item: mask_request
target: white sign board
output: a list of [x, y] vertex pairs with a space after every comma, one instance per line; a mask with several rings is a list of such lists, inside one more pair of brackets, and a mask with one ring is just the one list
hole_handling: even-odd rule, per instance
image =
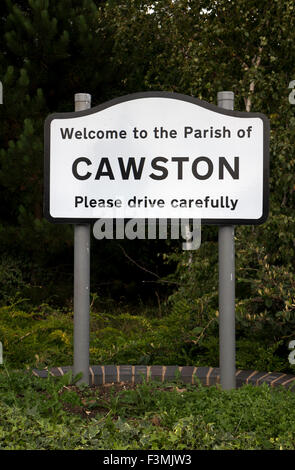
[[181, 218], [202, 219], [202, 223], [215, 224], [259, 224], [266, 220], [268, 212], [268, 175], [269, 158], [268, 153], [269, 127], [267, 118], [261, 113], [245, 113], [226, 110], [191, 97], [174, 93], [158, 92], [134, 93], [85, 111], [49, 115], [45, 124], [45, 215], [52, 222], [72, 223], [85, 222], [102, 218], [145, 218], [168, 219]]

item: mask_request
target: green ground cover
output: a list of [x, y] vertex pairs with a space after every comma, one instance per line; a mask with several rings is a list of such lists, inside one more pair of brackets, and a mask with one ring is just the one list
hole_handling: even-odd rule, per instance
[[[144, 383], [135, 387], [129, 386], [87, 387], [77, 386], [70, 373], [62, 377], [36, 378], [30, 374], [30, 368], [72, 364], [72, 346], [73, 316], [71, 310], [57, 310], [46, 305], [36, 308], [21, 303], [17, 305], [3, 306], [0, 310], [0, 335], [3, 345], [4, 364], [0, 366], [0, 449], [14, 450], [23, 449], [102, 449], [171, 449], [175, 450], [206, 449], [214, 450], [227, 449], [295, 449], [295, 393], [290, 390], [269, 388], [266, 384], [256, 387], [248, 385], [236, 390], [222, 391], [219, 387], [187, 386], [176, 380], [170, 384]], [[197, 327], [192, 331], [190, 316], [175, 313], [143, 312], [138, 315], [117, 309], [110, 313], [91, 310], [91, 364], [175, 364], [218, 365], [218, 343], [215, 337], [207, 333], [214, 321], [206, 329]], [[275, 354], [275, 350], [251, 341], [247, 344], [237, 343], [237, 363], [239, 367], [269, 370], [271, 366], [292, 371], [292, 366]], [[186, 345], [200, 346], [200, 349], [186, 349]]]
[[[156, 309], [141, 309], [138, 314], [117, 305], [113, 301], [103, 310], [91, 309], [90, 364], [108, 364], [191, 365], [219, 367], [218, 319], [214, 314], [204, 326], [197, 325], [192, 311], [183, 305], [181, 313], [179, 309], [163, 312], [161, 317]], [[68, 366], [73, 363], [73, 312], [68, 309], [55, 309], [46, 304], [36, 307], [28, 306], [24, 300], [23, 303], [0, 307], [0, 340], [3, 346], [3, 355], [7, 365], [12, 368]], [[295, 373], [295, 366], [289, 364], [287, 347], [280, 349], [282, 341], [265, 342], [262, 338], [240, 337], [237, 333], [236, 352], [236, 368]]]
[[60, 378], [39, 379], [27, 373], [16, 373], [4, 369], [0, 374], [0, 449], [12, 450], [29, 449], [50, 450], [57, 449], [62, 450], [91, 449], [102, 450], [167, 449], [180, 450], [207, 449], [211, 450], [236, 449], [252, 450], [273, 449], [295, 450], [295, 392], [282, 389], [271, 389], [265, 384], [258, 387], [247, 385], [237, 390], [223, 391], [216, 387], [186, 386], [177, 382], [166, 384], [144, 383], [135, 387], [93, 387], [75, 386], [70, 374]]

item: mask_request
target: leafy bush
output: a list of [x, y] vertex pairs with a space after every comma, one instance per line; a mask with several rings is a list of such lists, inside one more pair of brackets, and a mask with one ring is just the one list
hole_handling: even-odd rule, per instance
[[[159, 318], [153, 314], [148, 315], [146, 310], [137, 315], [121, 310], [111, 312], [113, 313], [92, 311], [90, 317], [90, 364], [128, 364], [191, 365], [219, 367], [219, 344], [218, 317], [215, 312], [205, 325], [196, 319], [195, 310], [184, 300], [174, 305], [171, 314], [166, 313]], [[19, 310], [20, 304], [0, 308], [0, 340], [3, 345], [3, 357], [9, 365], [16, 368], [31, 366], [37, 367], [71, 365], [73, 360], [73, 315], [71, 311], [54, 309], [46, 304], [27, 311]], [[239, 335], [236, 342], [236, 358], [237, 368], [289, 372], [295, 372], [295, 366], [291, 366], [288, 361], [288, 341], [280, 340], [270, 342], [258, 337], [248, 337]]]
[[0, 260], [0, 301], [5, 303], [12, 300], [13, 297], [17, 297], [18, 293], [23, 291], [27, 284], [23, 274], [22, 263], [9, 255], [3, 254]]
[[72, 316], [72, 312], [62, 311], [58, 311], [46, 305], [33, 308], [29, 311], [20, 310], [17, 305], [13, 305], [0, 308], [0, 339], [3, 345], [3, 354], [6, 362], [14, 367], [19, 367], [24, 368], [26, 365], [42, 367], [54, 364], [67, 364], [72, 362], [72, 337], [73, 333]]
[[117, 391], [78, 387], [71, 385], [72, 379], [69, 375], [59, 378], [40, 379], [27, 374], [6, 371], [0, 373], [0, 409], [1, 413], [0, 434], [0, 450], [13, 450], [32, 449], [45, 450], [110, 449], [119, 450], [152, 449], [189, 450], [196, 449], [221, 450], [225, 449], [236, 450], [295, 450], [295, 392], [282, 389], [272, 389], [265, 384], [258, 387], [247, 385], [237, 390], [223, 391], [216, 387], [188, 386], [176, 382], [163, 385], [156, 383], [144, 383], [133, 389], [122, 389]]
[[[236, 328], [237, 362], [239, 367], [262, 370], [292, 371], [295, 367], [288, 365], [288, 344], [295, 336], [295, 274], [291, 251], [289, 260], [286, 254], [289, 248], [286, 244], [285, 250], [273, 251], [269, 234], [284, 216], [280, 215], [271, 219], [262, 227], [236, 227]], [[191, 329], [200, 328], [205, 330], [196, 347], [193, 339], [186, 344], [187, 355], [199, 362], [200, 358], [207, 359], [211, 365], [218, 365], [218, 258], [217, 231], [205, 226], [202, 230], [203, 243], [197, 252], [185, 253], [176, 250], [169, 255], [165, 254], [164, 261], [177, 263], [177, 270], [165, 279], [176, 283], [177, 288], [167, 301], [172, 312], [178, 313], [179, 321], [184, 318], [184, 325], [191, 325]], [[290, 245], [291, 238], [287, 235], [284, 239]]]

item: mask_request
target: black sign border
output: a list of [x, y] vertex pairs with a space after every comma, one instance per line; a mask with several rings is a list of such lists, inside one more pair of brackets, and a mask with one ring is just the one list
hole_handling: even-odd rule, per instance
[[[215, 105], [190, 96], [178, 93], [156, 91], [142, 92], [126, 95], [110, 100], [95, 107], [90, 108], [86, 110], [74, 112], [54, 113], [48, 116], [45, 121], [44, 128], [44, 215], [47, 220], [53, 223], [68, 224], [87, 224], [92, 223], [99, 218], [54, 218], [50, 214], [50, 132], [51, 122], [55, 119], [64, 119], [90, 115], [101, 111], [124, 102], [145, 98], [168, 98], [188, 102], [217, 113], [240, 118], [258, 118], [262, 119], [263, 125], [263, 211], [262, 216], [258, 219], [201, 219], [202, 225], [258, 225], [262, 224], [267, 220], [269, 212], [269, 145], [270, 127], [268, 118], [262, 113], [243, 112], [221, 108]], [[114, 219], [112, 216], [108, 219]], [[190, 217], [191, 221], [194, 218]], [[146, 218], [141, 219], [146, 221]]]

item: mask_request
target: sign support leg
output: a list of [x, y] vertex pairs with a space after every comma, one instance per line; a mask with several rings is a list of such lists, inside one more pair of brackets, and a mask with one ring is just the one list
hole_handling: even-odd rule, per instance
[[[219, 226], [218, 248], [219, 252], [219, 341], [220, 367], [221, 387], [225, 390], [236, 388], [235, 363], [235, 256], [234, 233], [234, 226]], [[218, 93], [217, 98], [218, 104], [221, 108], [234, 110], [234, 93], [230, 91], [223, 91]]]
[[[90, 224], [76, 224], [74, 227], [74, 369], [74, 374], [83, 373], [82, 378], [76, 383], [80, 384], [84, 383], [89, 385], [89, 334], [90, 312]], [[84, 93], [75, 94], [75, 111], [79, 111], [91, 108], [91, 95]]]

